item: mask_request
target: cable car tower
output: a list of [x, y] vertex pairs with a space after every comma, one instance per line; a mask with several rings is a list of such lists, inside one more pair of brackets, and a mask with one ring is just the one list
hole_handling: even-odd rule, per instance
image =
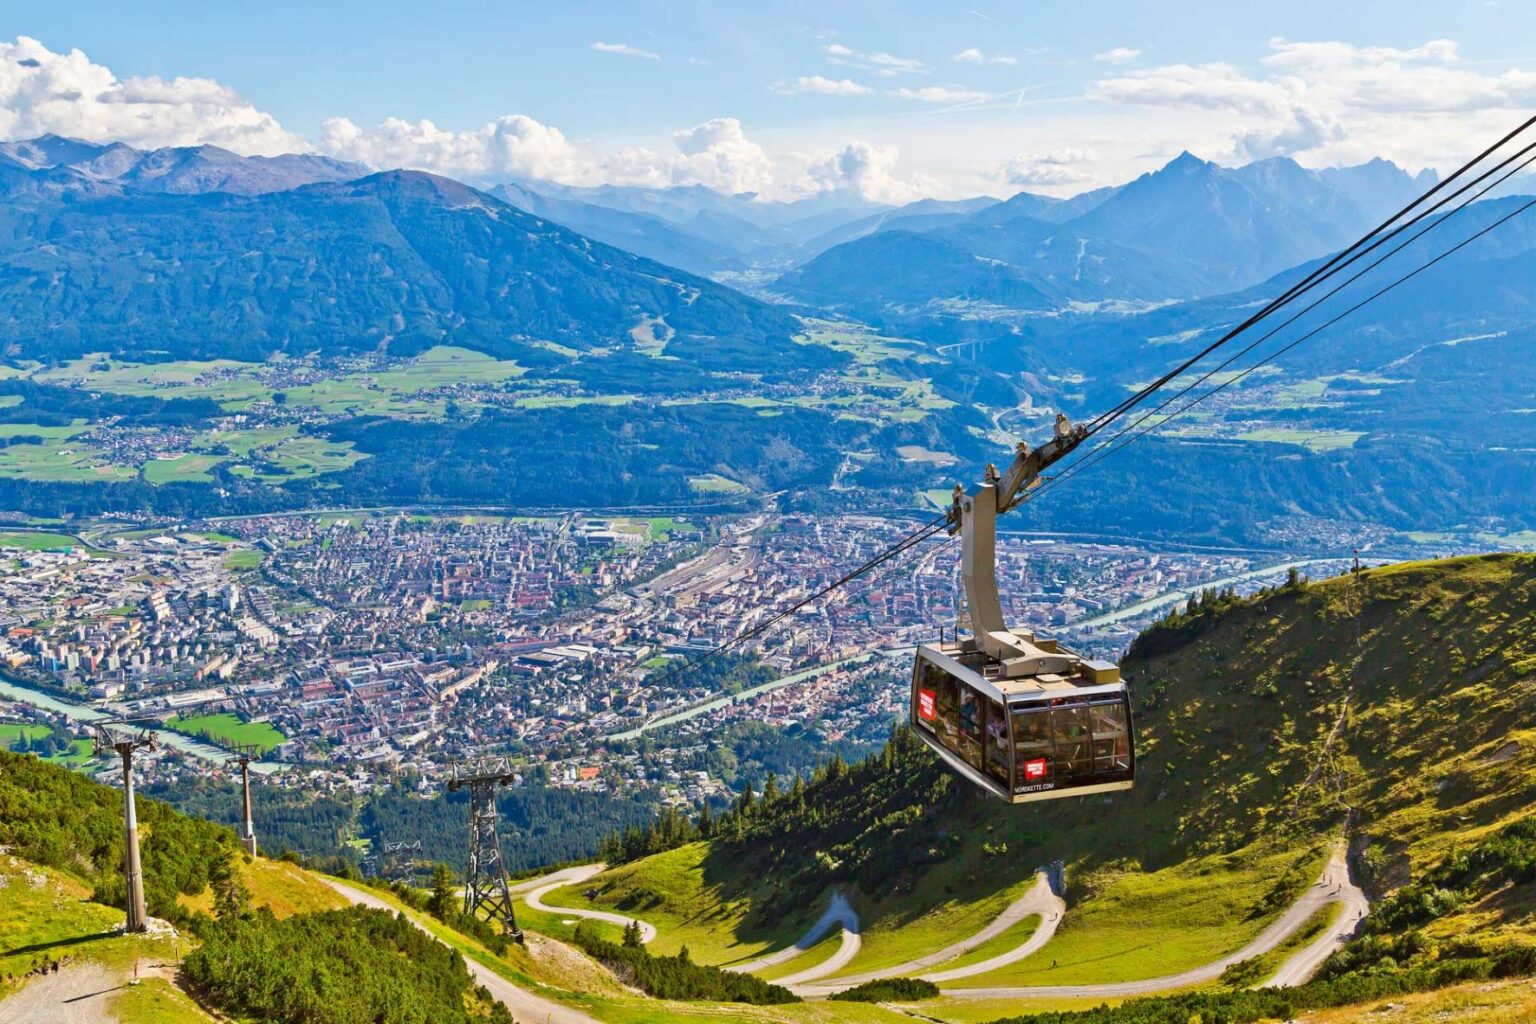
[[464, 913], [473, 918], [484, 908], [486, 919], [501, 923], [506, 934], [515, 941], [522, 942], [522, 933], [516, 922], [508, 879], [503, 865], [497, 832], [496, 794], [498, 787], [511, 781], [515, 774], [507, 757], [484, 757], [454, 766], [446, 788], [450, 793], [462, 788], [468, 789], [470, 798], [468, 861], [465, 876]]
[[379, 875], [391, 883], [408, 884], [412, 882], [415, 868], [423, 852], [423, 842], [419, 838], [412, 841], [384, 841], [379, 859]]
[[111, 750], [121, 758], [123, 778], [125, 826], [125, 848], [124, 871], [127, 911], [125, 933], [145, 932], [147, 917], [139, 844], [132, 768], [135, 751], [146, 749], [152, 752], [157, 749], [156, 733], [121, 720], [103, 720], [95, 723], [94, 752], [98, 757]]
[[250, 788], [249, 767], [251, 762], [261, 757], [261, 747], [253, 744], [237, 744], [232, 747], [234, 754], [229, 763], [239, 767], [241, 775], [243, 816], [239, 830], [239, 837], [243, 850], [253, 858], [258, 854], [254, 831]]
[[1022, 442], [1006, 474], [988, 464], [984, 482], [970, 495], [957, 485], [944, 529], [962, 538], [962, 580], [971, 636], [918, 647], [912, 682], [910, 720], [916, 734], [955, 771], [989, 793], [1014, 803], [1131, 788], [1134, 774], [1134, 753], [1128, 689], [1113, 663], [1089, 660], [1061, 647], [1055, 640], [1006, 625], [997, 590], [995, 558], [997, 516], [1016, 508], [1040, 481], [1041, 473], [1088, 437], [1087, 428], [1058, 415], [1052, 440], [1034, 450]]

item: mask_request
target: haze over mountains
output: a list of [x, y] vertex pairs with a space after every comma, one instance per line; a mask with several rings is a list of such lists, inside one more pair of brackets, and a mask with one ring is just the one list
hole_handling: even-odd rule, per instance
[[1061, 201], [1026, 193], [971, 213], [895, 222], [884, 230], [832, 249], [780, 278], [775, 287], [794, 298], [866, 314], [894, 305], [907, 310], [973, 303], [1040, 312], [1075, 303], [1123, 300], [1157, 302], [1222, 293], [1249, 286], [1294, 265], [1342, 247], [1398, 209], [1434, 181], [1432, 172], [1414, 177], [1384, 161], [1330, 171], [1308, 171], [1287, 158], [1272, 158], [1232, 170], [1184, 153], [1164, 167], [1124, 185]]

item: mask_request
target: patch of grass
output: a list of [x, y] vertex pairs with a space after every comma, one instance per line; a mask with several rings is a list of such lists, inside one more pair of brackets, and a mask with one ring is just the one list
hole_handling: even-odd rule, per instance
[[12, 444], [0, 450], [0, 477], [59, 482], [95, 482], [105, 480], [125, 480], [137, 476], [137, 468], [108, 464], [103, 454], [82, 441], [59, 439], [41, 443]]
[[980, 895], [964, 893], [933, 906], [920, 907], [913, 897], [890, 897], [873, 904], [866, 902], [857, 905], [863, 923], [861, 949], [849, 964], [835, 976], [854, 974], [895, 965], [938, 950], [976, 933], [1035, 884], [1033, 876], [1028, 876], [1005, 887]]
[[1307, 1024], [1359, 1024], [1363, 1021], [1382, 1020], [1397, 1024], [1439, 1024], [1452, 1020], [1459, 1024], [1523, 1024], [1536, 1019], [1536, 989], [1527, 978], [1472, 983], [1435, 991], [1393, 997], [1389, 1002], [1393, 1009], [1385, 1010], [1388, 1001], [1376, 1001], [1371, 1004], [1315, 1011], [1306, 1016]]
[[147, 483], [158, 484], [175, 482], [187, 482], [212, 483], [213, 477], [207, 472], [223, 460], [223, 456], [192, 453], [186, 453], [170, 459], [152, 459], [143, 464], [142, 473]]
[[1230, 987], [1241, 988], [1253, 987], [1273, 976], [1290, 956], [1308, 945], [1336, 920], [1343, 910], [1342, 904], [1331, 903], [1315, 911], [1301, 927], [1281, 944], [1269, 952], [1229, 966], [1221, 977], [1221, 983]]
[[831, 932], [800, 956], [783, 963], [753, 972], [759, 977], [771, 981], [790, 976], [817, 966], [825, 962], [837, 953], [842, 945], [841, 931], [835, 927]]
[[125, 987], [109, 1004], [109, 1010], [118, 1020], [152, 1022], [156, 1024], [212, 1024], [216, 1019], [204, 1011], [195, 1001], [163, 977], [142, 978], [138, 984]]
[[1037, 915], [1030, 915], [1001, 934], [985, 942], [963, 955], [936, 967], [932, 970], [948, 970], [967, 966], [984, 961], [1017, 948], [1027, 942], [1039, 927], [1042, 919]]
[[606, 941], [621, 942], [623, 937], [623, 928], [606, 922], [594, 921], [535, 909], [528, 906], [521, 896], [514, 896], [514, 911], [520, 927], [566, 942], [572, 941], [577, 926], [584, 921], [589, 929], [595, 929], [597, 934]]
[[[1028, 958], [989, 974], [950, 982], [947, 987], [1070, 985], [1163, 977], [1208, 963], [1241, 948], [1264, 928], [1269, 917], [1253, 917], [1252, 910], [1296, 860], [1296, 851], [1268, 849], [1232, 855], [1194, 859], [1151, 873], [1116, 867], [1099, 868], [1083, 881], [1093, 896], [1072, 904], [1051, 942]], [[1320, 849], [1307, 869], [1309, 878], [1319, 874], [1328, 853]]]
[[230, 552], [225, 556], [224, 563], [227, 569], [238, 571], [247, 571], [259, 568], [265, 557], [265, 553], [259, 550], [251, 549], [242, 549]]
[[1352, 448], [1365, 431], [1331, 430], [1313, 430], [1290, 428], [1268, 428], [1246, 432], [1236, 436], [1241, 440], [1298, 445], [1314, 452], [1325, 452]]
[[35, 739], [49, 735], [52, 731], [49, 727], [41, 725], [29, 725], [9, 723], [0, 725], [0, 747], [8, 748], [22, 738]]
[[952, 465], [959, 460], [951, 453], [931, 450], [918, 445], [903, 445], [896, 448], [897, 455], [905, 462], [925, 463], [940, 466]]
[[67, 956], [99, 960], [113, 967], [130, 966], [137, 952], [165, 955], [171, 951], [167, 942], [111, 934], [114, 929], [121, 926], [125, 915], [119, 910], [89, 901], [90, 889], [80, 882], [57, 871], [0, 854], [0, 944], [0, 992], [6, 991], [6, 976], [21, 977], [45, 956], [57, 959]]
[[941, 363], [941, 359], [931, 354], [922, 342], [909, 339], [885, 337], [860, 324], [806, 318], [804, 322], [807, 331], [793, 339], [799, 343], [821, 345], [849, 355], [860, 363], [875, 364], [889, 359], [910, 360], [925, 363]]
[[[317, 912], [349, 906], [348, 901], [339, 893], [303, 869], [286, 861], [257, 857], [253, 861], [241, 856], [236, 859], [236, 866], [251, 895], [252, 906], [269, 908], [276, 917], [283, 918], [295, 914]], [[199, 910], [213, 914], [213, 895], [210, 888], [194, 897], [179, 896], [177, 901], [191, 910]]]
[[90, 739], [75, 739], [69, 749], [42, 759], [50, 763], [72, 768], [80, 768], [95, 759], [94, 745]]
[[205, 736], [225, 745], [256, 745], [263, 754], [287, 741], [286, 737], [268, 722], [260, 721], [244, 722], [232, 712], [185, 717], [175, 716], [167, 720], [166, 727], [191, 736]]
[[688, 485], [694, 492], [702, 494], [738, 494], [745, 493], [750, 490], [746, 485], [715, 473], [711, 473], [700, 476], [688, 476]]
[[[659, 955], [672, 955], [686, 945], [697, 963], [723, 965], [744, 961], [793, 943], [820, 912], [821, 905], [801, 908], [800, 912], [763, 919], [753, 913], [754, 903], [762, 903], [770, 880], [743, 877], [721, 858], [711, 858], [707, 844], [696, 843], [614, 868], [586, 882], [556, 890], [542, 898], [549, 906], [586, 907], [639, 917], [654, 925], [660, 934], [647, 948]], [[595, 889], [597, 897], [589, 900], [583, 893]]]

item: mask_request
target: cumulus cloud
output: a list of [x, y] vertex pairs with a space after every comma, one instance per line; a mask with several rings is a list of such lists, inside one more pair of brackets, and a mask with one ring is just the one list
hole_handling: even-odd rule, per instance
[[95, 142], [120, 141], [145, 148], [207, 144], [218, 145], [246, 155], [265, 155], [308, 150], [308, 144], [227, 86], [208, 78], [116, 77], [108, 67], [94, 63], [79, 49], [57, 54], [36, 40], [22, 35], [13, 42], [0, 42], [0, 137], [21, 138], [56, 133]]
[[716, 118], [672, 135], [676, 152], [665, 155], [643, 147], [627, 147], [603, 154], [572, 143], [560, 130], [525, 115], [507, 115], [471, 131], [454, 131], [441, 128], [430, 121], [409, 122], [392, 118], [367, 131], [343, 117], [325, 121], [319, 142], [323, 152], [378, 168], [411, 168], [487, 183], [512, 179], [548, 180], [574, 185], [619, 184], [652, 187], [699, 184], [727, 192], [772, 190], [775, 183], [773, 163], [759, 145], [748, 138], [738, 118]]
[[891, 95], [904, 99], [937, 104], [953, 104], [983, 101], [991, 98], [989, 93], [973, 90], [958, 86], [929, 86], [918, 88], [909, 88], [905, 87], [890, 91]]
[[1126, 47], [1115, 47], [1108, 51], [1094, 55], [1094, 61], [1116, 65], [1129, 63], [1141, 55], [1142, 50]]
[[1457, 44], [1439, 39], [1411, 48], [1364, 46], [1335, 41], [1295, 42], [1274, 38], [1257, 74], [1224, 63], [1176, 64], [1121, 72], [1097, 82], [1092, 94], [1111, 103], [1171, 108], [1199, 108], [1229, 114], [1243, 122], [1232, 134], [1233, 151], [1240, 159], [1310, 153], [1322, 159], [1349, 159], [1366, 155], [1366, 149], [1417, 155], [1427, 163], [1435, 160], [1434, 144], [1455, 152], [1470, 142], [1484, 127], [1461, 115], [1524, 110], [1536, 102], [1536, 74], [1516, 69], [1491, 74], [1461, 66]]
[[1017, 58], [1009, 55], [995, 54], [989, 57], [984, 54], [980, 49], [972, 47], [956, 53], [951, 59], [955, 62], [962, 63], [1014, 65], [1018, 63]]
[[838, 96], [853, 96], [870, 94], [873, 90], [869, 87], [847, 79], [833, 80], [820, 75], [798, 76], [792, 83], [780, 83], [774, 87], [775, 91], [785, 95], [809, 93]]
[[406, 167], [447, 175], [481, 179], [500, 178], [544, 179], [576, 183], [589, 176], [591, 162], [559, 130], [524, 115], [507, 115], [472, 131], [443, 130], [429, 120], [410, 122], [391, 117], [372, 130], [363, 130], [347, 118], [332, 118], [323, 122], [319, 145], [325, 153], [378, 168]]
[[774, 168], [762, 147], [747, 138], [740, 121], [729, 116], [710, 120], [692, 128], [674, 133], [673, 140], [681, 155], [681, 160], [674, 162], [670, 172], [676, 183], [699, 183], [730, 193], [767, 191], [774, 186]]
[[661, 61], [661, 55], [655, 52], [623, 43], [594, 42], [591, 46], [593, 50], [606, 53], [630, 56], [651, 60]]
[[895, 146], [879, 146], [861, 141], [851, 142], [841, 150], [812, 162], [806, 173], [819, 191], [849, 191], [870, 202], [900, 205], [942, 192], [938, 182], [921, 174], [903, 179], [895, 173], [900, 153]]
[[1098, 160], [1097, 154], [1091, 150], [1067, 147], [1049, 151], [1015, 155], [1000, 168], [998, 176], [1010, 184], [1018, 186], [1060, 186], [1082, 184], [1096, 179], [1091, 165]]

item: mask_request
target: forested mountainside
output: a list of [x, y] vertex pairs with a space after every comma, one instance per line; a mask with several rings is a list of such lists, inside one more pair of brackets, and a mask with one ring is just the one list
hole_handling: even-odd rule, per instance
[[583, 351], [623, 341], [644, 316], [658, 318], [674, 333], [677, 351], [708, 367], [729, 360], [733, 368], [779, 373], [814, 363], [820, 351], [789, 344], [793, 324], [785, 314], [714, 284], [583, 238], [458, 183], [416, 172], [387, 172], [349, 182], [323, 183], [258, 196], [145, 194], [84, 179], [43, 187], [36, 172], [0, 165], [0, 287], [5, 309], [0, 331], [14, 355], [61, 359], [92, 352], [160, 353], [163, 358], [264, 359], [275, 353], [391, 351], [406, 356], [436, 344], [455, 344], [533, 362], [534, 342], [548, 342]]

